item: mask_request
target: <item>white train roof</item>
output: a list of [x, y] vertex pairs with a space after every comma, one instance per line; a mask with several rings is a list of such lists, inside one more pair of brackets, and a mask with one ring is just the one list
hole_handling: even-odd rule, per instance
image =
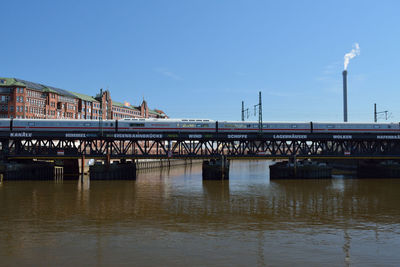
[[[117, 121], [122, 122], [137, 121], [152, 122], [216, 122], [215, 120], [205, 119], [173, 119], [151, 118], [126, 118]], [[376, 122], [378, 123], [372, 122], [330, 122], [312, 121], [313, 124], [323, 124], [346, 125], [352, 125], [350, 124], [357, 125], [388, 125], [399, 124], [399, 122]], [[75, 122], [98, 122], [102, 121], [97, 119], [97, 120], [91, 119], [93, 120], [81, 119], [12, 119], [15, 121], [33, 121], [42, 122], [40, 121], [47, 122], [51, 121], [58, 122], [62, 121]], [[310, 121], [305, 122], [287, 121], [263, 121], [263, 124], [273, 124], [277, 123], [281, 124], [282, 123], [289, 124], [310, 123]], [[258, 124], [258, 121], [217, 121], [220, 123], [251, 124]], [[10, 118], [0, 118], [0, 121], [10, 121]], [[116, 120], [101, 120], [104, 122], [112, 122]]]
[[146, 119], [142, 118], [126, 118], [119, 121], [150, 121], [167, 122], [215, 122], [214, 120], [206, 119], [174, 119], [150, 118]]

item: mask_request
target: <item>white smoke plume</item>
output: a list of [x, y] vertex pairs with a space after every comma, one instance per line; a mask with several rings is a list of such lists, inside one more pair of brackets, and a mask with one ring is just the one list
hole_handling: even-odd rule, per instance
[[356, 43], [353, 45], [353, 49], [350, 52], [345, 54], [344, 59], [344, 70], [347, 70], [347, 67], [349, 63], [350, 59], [354, 58], [355, 56], [360, 55], [360, 48], [358, 43]]

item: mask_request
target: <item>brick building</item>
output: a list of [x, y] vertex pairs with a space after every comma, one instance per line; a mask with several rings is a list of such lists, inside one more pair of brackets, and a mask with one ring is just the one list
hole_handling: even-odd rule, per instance
[[162, 110], [149, 110], [147, 103], [144, 99], [140, 106], [133, 106], [126, 102], [122, 103], [118, 102], [112, 100], [110, 92], [101, 90], [95, 97], [73, 92], [58, 88], [14, 78], [0, 78], [0, 118], [18, 118], [41, 119], [100, 119], [101, 116], [104, 119], [144, 118], [169, 118]]

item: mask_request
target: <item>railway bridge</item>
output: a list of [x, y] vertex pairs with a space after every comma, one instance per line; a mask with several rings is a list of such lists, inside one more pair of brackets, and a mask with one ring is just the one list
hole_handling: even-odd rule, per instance
[[[0, 168], [0, 172], [16, 179], [32, 172], [31, 178], [42, 177], [42, 173], [39, 169], [47, 170], [48, 179], [52, 179], [52, 170], [58, 170], [55, 162], [62, 162], [63, 170], [69, 171], [74, 176], [84, 173], [85, 160], [94, 159], [99, 163], [90, 168], [90, 177], [94, 179], [119, 179], [125, 177], [136, 178], [136, 159], [203, 159], [203, 179], [227, 179], [229, 175], [229, 159], [288, 159], [296, 164], [296, 159], [305, 159], [329, 161], [334, 160], [373, 160], [378, 161], [393, 160], [400, 161], [400, 134], [394, 133], [364, 133], [358, 132], [341, 134], [333, 133], [290, 133], [280, 132], [270, 133], [261, 131], [257, 132], [223, 133], [218, 132], [210, 133], [188, 132], [151, 132], [131, 133], [109, 132], [89, 132], [19, 131], [1, 131], [0, 136], [0, 162], [4, 162]], [[12, 174], [6, 170], [10, 165], [14, 165]], [[17, 163], [21, 165], [19, 172], [15, 171]], [[289, 172], [287, 176], [298, 175], [295, 168], [295, 173]], [[110, 164], [112, 160], [118, 160], [119, 164]], [[46, 161], [54, 162], [46, 168]], [[329, 173], [324, 168], [324, 175], [329, 177]], [[279, 168], [278, 175], [283, 172]], [[304, 177], [310, 177], [307, 172]], [[79, 160], [81, 167], [79, 171]]]
[[170, 158], [174, 159], [201, 158], [208, 159], [224, 156], [230, 159], [282, 159], [295, 157], [299, 159], [303, 158], [314, 159], [391, 159], [396, 160], [400, 159], [400, 134], [364, 133], [349, 133], [343, 134], [321, 133], [298, 133], [294, 134], [282, 133], [251, 132], [231, 133], [183, 133], [178, 131], [165, 133], [156, 132], [134, 133], [93, 133], [71, 132], [38, 132], [20, 131], [18, 132], [0, 132], [0, 155], [4, 160], [23, 159], [78, 159], [83, 157], [97, 159], [157, 159]]

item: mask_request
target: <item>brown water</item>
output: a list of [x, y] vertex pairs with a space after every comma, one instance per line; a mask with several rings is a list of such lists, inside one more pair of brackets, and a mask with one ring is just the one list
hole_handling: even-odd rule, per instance
[[290, 180], [270, 181], [268, 177], [268, 163], [260, 161], [236, 161], [231, 164], [230, 181], [202, 181], [200, 165], [176, 168], [171, 170], [140, 172], [136, 181], [89, 181], [85, 179], [83, 184], [76, 181], [39, 181], [3, 182], [0, 186], [0, 266], [44, 266], [114, 266], [118, 265], [141, 266], [400, 266], [400, 179], [359, 179], [305, 180], [300, 181]]

